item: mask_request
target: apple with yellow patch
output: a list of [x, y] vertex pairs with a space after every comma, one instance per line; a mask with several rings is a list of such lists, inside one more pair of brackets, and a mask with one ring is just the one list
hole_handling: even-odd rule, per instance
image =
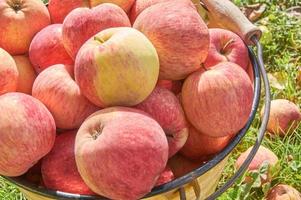
[[158, 79], [159, 69], [159, 60], [156, 50], [150, 41], [140, 32], [132, 28], [124, 27], [119, 28], [113, 28], [107, 29], [95, 35], [83, 45], [79, 51], [75, 61], [75, 79], [84, 95], [93, 103], [100, 107], [119, 106], [134, 106], [145, 100], [155, 87]]

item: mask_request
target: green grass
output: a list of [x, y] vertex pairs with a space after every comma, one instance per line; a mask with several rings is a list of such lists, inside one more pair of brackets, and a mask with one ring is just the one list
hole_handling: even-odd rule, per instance
[[[277, 0], [263, 0], [259, 1], [249, 0], [233, 0], [238, 5], [243, 5], [252, 3], [263, 2], [268, 3], [268, 9], [257, 23], [257, 25], [264, 25], [268, 28], [269, 32], [264, 35], [262, 42], [264, 46], [264, 58], [267, 69], [270, 75], [274, 76], [283, 88], [277, 87], [274, 81], [272, 84], [272, 99], [283, 98], [288, 99], [299, 105], [301, 104], [301, 88], [296, 85], [296, 78], [299, 67], [301, 67], [301, 20], [287, 15], [286, 9], [293, 6], [300, 5], [299, 1], [285, 0], [275, 1]], [[277, 155], [280, 160], [280, 169], [279, 173], [272, 182], [272, 186], [278, 183], [285, 183], [293, 186], [301, 192], [301, 123], [292, 134], [284, 138], [276, 137], [264, 137], [263, 145], [271, 149]], [[254, 143], [260, 122], [258, 114], [252, 126], [241, 144], [235, 150], [230, 158], [229, 163], [223, 173], [223, 177], [220, 182], [221, 186], [234, 172], [234, 164], [237, 157], [244, 151]], [[240, 197], [236, 199], [263, 199], [266, 188], [262, 188], [255, 184], [251, 185], [251, 190], [247, 189], [242, 181], [238, 181], [235, 185], [219, 198], [220, 200], [234, 199], [234, 197]], [[5, 181], [0, 176], [0, 200], [23, 200], [24, 198], [15, 187]], [[237, 194], [242, 194], [243, 198]], [[266, 185], [267, 188], [271, 186]]]

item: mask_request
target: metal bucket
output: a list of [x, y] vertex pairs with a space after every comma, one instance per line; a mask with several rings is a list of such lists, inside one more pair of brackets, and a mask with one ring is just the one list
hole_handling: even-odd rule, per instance
[[[249, 56], [253, 66], [254, 82], [254, 95], [252, 109], [247, 123], [243, 129], [235, 136], [225, 149], [216, 155], [209, 161], [191, 172], [166, 184], [156, 187], [148, 194], [143, 198], [149, 200], [183, 200], [202, 199], [213, 200], [215, 199], [224, 192], [243, 174], [254, 157], [263, 139], [269, 116], [270, 108], [270, 95], [269, 84], [262, 57], [262, 49], [257, 37], [255, 35], [249, 38], [250, 41], [257, 46], [257, 57], [249, 46]], [[216, 189], [223, 171], [227, 163], [229, 157], [234, 149], [241, 141], [250, 127], [253, 121], [259, 105], [261, 90], [261, 77], [264, 84], [265, 92], [265, 108], [261, 126], [258, 132], [258, 136], [253, 148], [245, 161], [233, 176], [221, 187], [216, 192]], [[45, 188], [39, 187], [19, 177], [13, 178], [5, 177], [3, 178], [17, 186], [27, 199], [32, 200], [75, 199], [90, 200], [104, 200], [108, 198], [98, 196], [91, 196], [67, 193], [59, 191], [49, 190]]]

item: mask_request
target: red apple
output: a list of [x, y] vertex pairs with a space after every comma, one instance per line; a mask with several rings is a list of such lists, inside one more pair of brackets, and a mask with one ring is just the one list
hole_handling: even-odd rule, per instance
[[90, 5], [89, 1], [85, 0], [49, 0], [48, 7], [48, 8], [51, 18], [52, 23], [63, 23], [64, 20], [67, 15], [73, 10], [80, 7], [89, 7]]
[[40, 102], [31, 96], [21, 93], [8, 93], [0, 96], [0, 108], [1, 112], [0, 119], [0, 174], [6, 176], [18, 176], [22, 175], [50, 151], [53, 146], [55, 138], [55, 123], [53, 118], [45, 106]]
[[56, 137], [55, 143], [53, 148], [47, 156], [43, 158], [42, 163], [41, 169], [42, 173], [43, 181], [47, 189], [48, 188], [54, 190], [78, 194], [84, 194], [88, 195], [90, 194], [94, 194], [83, 181], [78, 171], [76, 166], [74, 149], [75, 143], [76, 131], [66, 132], [62, 133]]
[[82, 94], [79, 87], [76, 83], [73, 78], [73, 66], [67, 65], [57, 64], [59, 65], [54, 65], [48, 68], [38, 75], [34, 83], [32, 91], [32, 96], [38, 99], [43, 102], [52, 114], [55, 120], [57, 127], [63, 129], [70, 129], [79, 128], [82, 123], [87, 117], [98, 109], [98, 108], [88, 101]]
[[37, 72], [39, 73], [48, 67], [57, 64], [67, 64], [72, 65], [73, 61], [66, 51], [63, 44], [62, 37], [62, 24], [54, 24], [44, 28], [40, 32], [36, 34], [31, 43], [29, 51], [29, 56], [30, 60], [34, 67]]
[[208, 69], [208, 68], [212, 67], [221, 62], [227, 61], [235, 63], [242, 67], [245, 70], [247, 70], [249, 62], [249, 59], [248, 50], [246, 46], [240, 37], [234, 33], [228, 30], [216, 28], [212, 29], [209, 29], [210, 41], [209, 51], [208, 56], [204, 63], [204, 67]]
[[171, 91], [176, 95], [177, 95], [181, 92], [183, 83], [182, 81], [178, 81], [164, 80], [158, 80], [157, 85], [157, 86], [165, 88]]
[[176, 96], [170, 91], [164, 88], [156, 87], [152, 93], [148, 97], [146, 100], [136, 106], [136, 108], [140, 109], [149, 114], [158, 122], [165, 132], [169, 145], [169, 157], [171, 157], [175, 154], [182, 148], [186, 141], [188, 136], [188, 129], [184, 113], [182, 108]]
[[113, 4], [105, 3], [91, 9], [87, 8], [78, 8], [72, 11], [65, 19], [63, 25], [63, 42], [66, 49], [70, 56], [75, 60], [78, 51], [83, 44], [94, 35], [99, 32], [105, 29], [113, 27], [130, 27], [131, 25], [129, 20], [125, 12], [119, 7]]
[[18, 81], [17, 90], [15, 91], [25, 93], [31, 95], [32, 89], [33, 84], [36, 77], [36, 74], [34, 69], [28, 57], [29, 56], [21, 55], [19, 56], [15, 56], [13, 57], [17, 67], [19, 73], [19, 77]]
[[268, 200], [301, 200], [301, 193], [294, 188], [288, 185], [280, 184], [275, 186], [268, 192], [268, 193], [265, 199]]
[[[301, 120], [301, 113], [298, 106], [291, 102], [285, 99], [277, 99], [271, 101], [271, 105], [269, 121], [268, 122], [267, 129], [270, 133], [283, 136], [293, 131], [293, 130], [298, 124]], [[263, 116], [264, 108], [264, 106], [261, 111], [261, 116]]]
[[77, 167], [82, 177], [88, 186], [96, 193], [111, 199], [138, 199], [150, 192], [165, 168], [168, 157], [168, 145], [166, 137], [163, 130], [156, 121], [140, 110], [123, 107], [111, 107], [97, 112], [85, 120], [78, 131], [75, 144], [75, 151]]
[[23, 54], [27, 53], [31, 41], [35, 34], [45, 27], [50, 24], [50, 17], [47, 9], [43, 2], [38, 0], [0, 0], [0, 47], [6, 50], [12, 55], [16, 55]]
[[31, 183], [38, 185], [42, 185], [43, 184], [41, 172], [41, 160], [32, 167], [28, 170], [24, 176], [25, 180], [30, 182]]
[[171, 169], [174, 174], [175, 177], [177, 178], [181, 177], [194, 170], [200, 167], [204, 162], [200, 160], [196, 161], [192, 161], [185, 157], [179, 154], [176, 154], [176, 155], [169, 159], [168, 161], [168, 165]]
[[133, 4], [136, 1], [134, 0], [90, 0], [91, 7], [92, 6], [94, 6], [100, 4], [107, 3], [111, 3], [116, 5], [120, 7], [126, 12], [128, 12], [131, 8]]
[[[258, 171], [263, 164], [266, 163], [269, 165], [269, 169], [265, 177], [261, 177], [262, 179], [262, 183], [268, 182], [271, 181], [272, 178], [270, 172], [271, 174], [271, 168], [276, 166], [277, 162], [278, 164], [278, 159], [276, 155], [270, 150], [269, 149], [264, 147], [265, 146], [260, 146], [254, 158], [248, 167], [248, 170], [251, 171]], [[250, 153], [253, 147], [251, 147], [241, 154], [237, 160], [234, 167], [238, 169], [246, 159]], [[248, 180], [251, 177], [247, 177]]]
[[253, 89], [252, 84], [246, 72], [241, 67], [236, 64], [228, 62], [222, 62], [206, 71], [202, 69], [192, 74], [185, 80], [182, 91], [182, 103], [186, 116], [191, 123], [198, 131], [211, 137], [221, 137], [236, 134], [239, 130], [243, 128], [247, 121], [251, 111], [253, 95]]
[[157, 186], [162, 185], [171, 181], [174, 179], [174, 175], [172, 171], [169, 166], [166, 166], [166, 167], [162, 173], [160, 175], [157, 181], [155, 186]]
[[218, 153], [224, 149], [229, 143], [232, 137], [230, 134], [230, 136], [220, 137], [211, 137], [201, 133], [192, 126], [190, 124], [189, 131], [189, 135], [187, 140], [185, 144], [181, 150], [180, 149], [180, 154], [181, 154], [190, 159], [194, 160], [206, 158]]
[[4, 50], [5, 49], [0, 48], [0, 95], [1, 95], [8, 92], [15, 92], [17, 89], [18, 81], [19, 77], [19, 73], [15, 62], [9, 53]]
[[190, 1], [177, 0], [156, 4], [147, 8], [138, 16], [133, 26], [135, 28], [144, 33], [153, 44], [158, 52], [160, 63], [160, 79], [179, 80], [186, 78], [191, 73], [199, 69], [202, 63], [207, 57], [209, 46], [209, 33], [206, 25], [199, 15], [194, 6]]
[[167, 0], [136, 0], [133, 5], [130, 12], [129, 17], [130, 15], [130, 20], [132, 24], [134, 23], [139, 14], [147, 8], [153, 5], [164, 2], [169, 1]]

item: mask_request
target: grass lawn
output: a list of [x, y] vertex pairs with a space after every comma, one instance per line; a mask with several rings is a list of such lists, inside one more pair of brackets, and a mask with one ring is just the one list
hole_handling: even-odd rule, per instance
[[[272, 99], [283, 98], [293, 101], [300, 106], [301, 102], [301, 88], [297, 86], [296, 79], [298, 72], [298, 67], [301, 67], [301, 19], [288, 14], [287, 9], [293, 6], [301, 5], [300, 1], [286, 0], [277, 1], [275, 0], [263, 0], [259, 1], [235, 0], [236, 4], [241, 6], [259, 2], [264, 2], [268, 5], [267, 10], [256, 24], [266, 26], [269, 31], [266, 33], [261, 41], [264, 46], [264, 59], [271, 81]], [[301, 124], [299, 124], [292, 134], [284, 138], [274, 137], [265, 137], [263, 145], [271, 149], [278, 157], [280, 161], [279, 171], [270, 185], [265, 185], [260, 188], [256, 182], [246, 186], [241, 180], [218, 199], [222, 200], [231, 199], [262, 199], [269, 188], [278, 183], [284, 183], [293, 186], [301, 192]], [[238, 155], [253, 145], [260, 122], [258, 114], [251, 128], [241, 144], [236, 148], [232, 156], [228, 165], [225, 169], [220, 185], [222, 185], [234, 172], [234, 163]], [[0, 178], [0, 200], [20, 200], [25, 199], [16, 188]]]

